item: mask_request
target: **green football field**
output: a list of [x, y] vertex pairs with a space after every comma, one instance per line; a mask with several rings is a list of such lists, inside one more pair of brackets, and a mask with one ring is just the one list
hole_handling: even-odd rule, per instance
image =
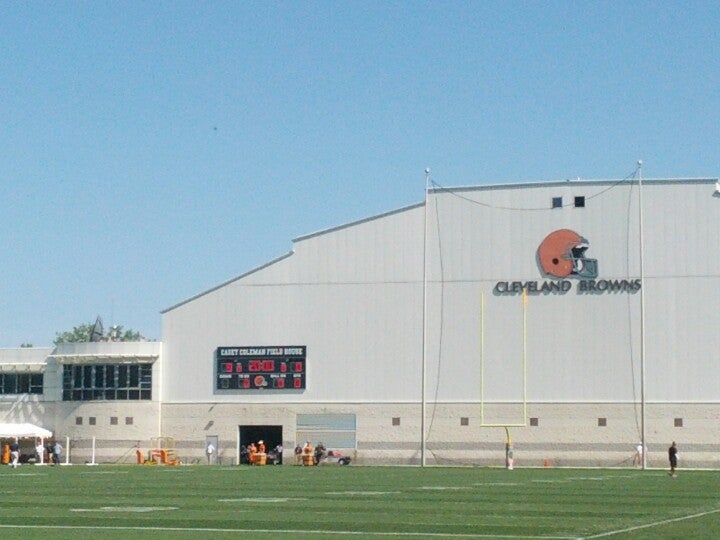
[[511, 471], [490, 468], [322, 466], [318, 467], [280, 466], [252, 467], [191, 466], [171, 467], [137, 466], [69, 466], [57, 467], [24, 465], [16, 469], [0, 467], [0, 533], [5, 538], [91, 538], [95, 539], [160, 538], [295, 538], [447, 539], [480, 538], [574, 539], [587, 538], [720, 538], [720, 471], [680, 471], [678, 478], [670, 478], [665, 471], [621, 469], [518, 469]]

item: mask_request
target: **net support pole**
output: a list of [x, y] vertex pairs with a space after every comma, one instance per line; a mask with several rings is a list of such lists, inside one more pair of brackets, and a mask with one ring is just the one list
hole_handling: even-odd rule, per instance
[[426, 463], [426, 376], [427, 350], [427, 327], [428, 323], [427, 304], [427, 253], [428, 231], [428, 210], [429, 196], [428, 198], [429, 187], [430, 169], [426, 167], [425, 172], [424, 207], [423, 257], [422, 294], [422, 311], [423, 315], [422, 319], [422, 357], [421, 380], [421, 404], [420, 441], [421, 445], [420, 452], [420, 463], [421, 467], [425, 467]]
[[481, 290], [480, 299], [480, 412], [481, 426], [484, 425], [484, 352], [484, 294]]
[[642, 463], [642, 469], [645, 470], [647, 466], [646, 437], [645, 384], [645, 299], [644, 292], [645, 288], [644, 277], [644, 235], [643, 231], [642, 166], [642, 162], [640, 159], [637, 164], [638, 166], [638, 179], [639, 193], [638, 197], [639, 227], [639, 265], [641, 285], [640, 292], [640, 375], [641, 413], [641, 443], [643, 451], [641, 459]]
[[505, 465], [507, 470], [513, 470], [514, 466], [514, 460], [512, 442], [509, 430], [507, 426], [505, 426], [506, 437], [505, 454]]
[[522, 348], [523, 391], [523, 423], [527, 424], [527, 306], [528, 302], [527, 289], [523, 289], [522, 297], [523, 313], [523, 325]]
[[44, 437], [40, 437], [40, 445], [38, 446], [42, 447], [42, 449], [39, 453], [38, 458], [40, 466], [45, 464], [44, 458], [45, 448], [45, 442]]

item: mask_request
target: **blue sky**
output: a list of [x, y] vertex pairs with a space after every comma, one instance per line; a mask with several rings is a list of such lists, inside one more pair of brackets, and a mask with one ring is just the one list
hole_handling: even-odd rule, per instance
[[292, 238], [422, 201], [426, 165], [437, 183], [448, 186], [582, 178], [624, 178], [642, 158], [644, 177], [714, 177], [720, 175], [720, 3], [714, 2], [372, 2], [187, 2], [3, 2], [0, 10], [0, 347], [49, 346], [57, 333], [101, 316], [107, 325], [120, 324], [153, 339], [162, 339], [160, 311], [290, 251]]

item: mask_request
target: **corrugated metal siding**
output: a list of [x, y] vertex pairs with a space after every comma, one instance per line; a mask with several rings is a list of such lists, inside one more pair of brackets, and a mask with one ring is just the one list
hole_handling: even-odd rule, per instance
[[[415, 208], [297, 240], [293, 255], [165, 313], [163, 317], [166, 361], [164, 398], [170, 401], [407, 402], [420, 401], [422, 342], [423, 207]], [[484, 358], [486, 400], [517, 400], [522, 398], [522, 306], [520, 296], [493, 294], [497, 281], [544, 281], [535, 257], [537, 246], [550, 231], [569, 227], [590, 240], [587, 256], [598, 260], [601, 279], [637, 279], [640, 271], [637, 184], [571, 183], [465, 191], [460, 196], [436, 192], [429, 201], [428, 276], [427, 399], [473, 403], [480, 399], [480, 358]], [[708, 182], [647, 182], [643, 188], [644, 216], [644, 272], [647, 399], [661, 401], [719, 401], [720, 371], [715, 355], [720, 348], [718, 304], [720, 292], [720, 241], [713, 231], [720, 215], [720, 199], [712, 196], [714, 183]], [[639, 400], [640, 356], [640, 293], [577, 294], [575, 279], [571, 293], [530, 295], [527, 307], [527, 391], [529, 400], [544, 402], [635, 402]], [[220, 344], [300, 344], [308, 346], [308, 389], [302, 393], [213, 395], [212, 351]], [[553, 196], [562, 196], [567, 205], [576, 196], [586, 196], [586, 208], [550, 209]], [[486, 301], [482, 357], [479, 300], [482, 293]]]
[[335, 448], [352, 449], [357, 448], [356, 427], [356, 414], [320, 414], [298, 414], [296, 421], [296, 442], [301, 445], [303, 441], [310, 441], [316, 444], [322, 442], [329, 449]]
[[348, 431], [354, 431], [356, 428], [356, 414], [334, 414], [320, 413], [318, 414], [298, 414], [296, 418], [296, 425], [298, 430], [326, 430], [333, 431], [337, 430]]

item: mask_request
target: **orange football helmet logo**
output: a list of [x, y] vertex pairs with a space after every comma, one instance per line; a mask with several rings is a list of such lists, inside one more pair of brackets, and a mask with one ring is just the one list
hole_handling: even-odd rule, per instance
[[538, 248], [537, 256], [540, 267], [546, 275], [561, 278], [571, 277], [590, 278], [596, 278], [598, 274], [597, 259], [589, 259], [584, 256], [585, 251], [590, 247], [587, 240], [572, 230], [562, 228], [547, 235]]

